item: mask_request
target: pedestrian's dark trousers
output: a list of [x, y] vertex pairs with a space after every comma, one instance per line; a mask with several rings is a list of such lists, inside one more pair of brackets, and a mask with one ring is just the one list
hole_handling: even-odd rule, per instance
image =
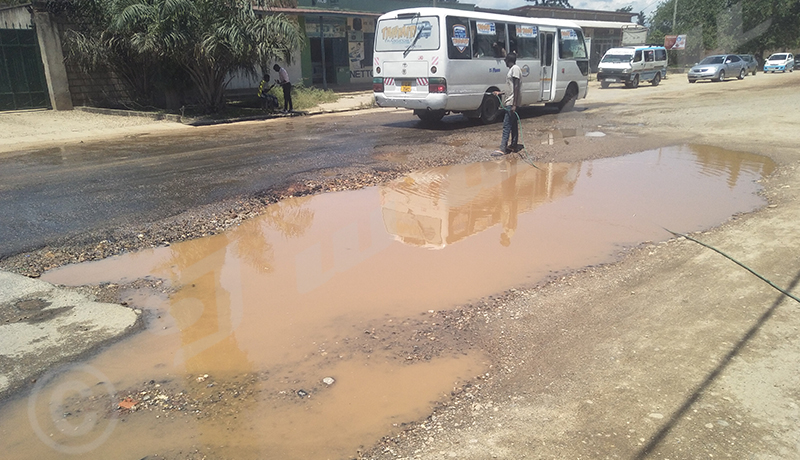
[[289, 111], [293, 111], [293, 105], [291, 93], [292, 89], [292, 85], [291, 82], [281, 83], [284, 95], [284, 110]]
[[505, 112], [501, 145], [501, 150], [505, 151], [508, 146], [509, 134], [511, 135], [511, 148], [517, 148], [519, 135], [518, 130], [518, 119], [516, 114], [511, 112], [510, 108], [506, 107]]

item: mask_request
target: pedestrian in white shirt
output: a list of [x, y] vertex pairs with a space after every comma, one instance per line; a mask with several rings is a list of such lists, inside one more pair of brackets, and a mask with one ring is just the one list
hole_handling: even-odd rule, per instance
[[[518, 128], [518, 124], [519, 120], [516, 111], [521, 104], [521, 83], [522, 73], [520, 68], [516, 63], [516, 53], [510, 52], [505, 58], [505, 62], [509, 70], [507, 76], [507, 90], [504, 95], [506, 99], [503, 101], [505, 112], [503, 127], [503, 131], [500, 149], [496, 151], [497, 156], [521, 150], [522, 146], [518, 144], [519, 135]], [[511, 146], [507, 145], [511, 134]], [[499, 92], [494, 93], [499, 96]]]
[[277, 64], [275, 64], [273, 68], [279, 74], [278, 82], [281, 86], [283, 90], [284, 96], [284, 112], [288, 112], [293, 111], [293, 105], [291, 93], [292, 87], [289, 77], [288, 73], [284, 68]]

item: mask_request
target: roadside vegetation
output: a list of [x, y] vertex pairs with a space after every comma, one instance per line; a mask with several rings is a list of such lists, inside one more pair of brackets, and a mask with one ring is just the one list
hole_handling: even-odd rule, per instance
[[[51, 8], [62, 9], [73, 25], [66, 35], [68, 57], [87, 71], [110, 71], [117, 76], [127, 88], [131, 106], [156, 107], [169, 105], [186, 106], [186, 99], [196, 99], [204, 112], [217, 113], [225, 108], [225, 92], [231, 73], [238, 72], [259, 77], [276, 61], [290, 62], [293, 52], [304, 43], [298, 24], [281, 14], [256, 15], [249, 0], [70, 0], [51, 4]], [[257, 0], [260, 5], [271, 6], [273, 0]]]
[[800, 28], [797, 23], [800, 16], [800, 0], [742, 0], [738, 1], [726, 0], [665, 0], [660, 3], [648, 22], [650, 30], [648, 38], [649, 43], [663, 43], [665, 35], [687, 34], [686, 51], [670, 51], [670, 62], [689, 64], [697, 61], [708, 54], [725, 53], [753, 54], [761, 61], [772, 52], [781, 51], [794, 51], [800, 49]]

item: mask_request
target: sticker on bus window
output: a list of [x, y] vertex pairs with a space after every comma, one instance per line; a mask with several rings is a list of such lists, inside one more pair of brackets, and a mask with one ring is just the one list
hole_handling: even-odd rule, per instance
[[451, 39], [453, 46], [463, 53], [470, 44], [469, 38], [467, 34], [467, 28], [463, 25], [457, 24], [453, 26], [452, 38]]
[[561, 29], [560, 31], [562, 40], [578, 40], [578, 38], [577, 34], [574, 29]]
[[520, 38], [535, 38], [537, 35], [537, 27], [529, 25], [516, 25], [516, 36]]
[[496, 35], [495, 22], [476, 22], [476, 27], [478, 35]]

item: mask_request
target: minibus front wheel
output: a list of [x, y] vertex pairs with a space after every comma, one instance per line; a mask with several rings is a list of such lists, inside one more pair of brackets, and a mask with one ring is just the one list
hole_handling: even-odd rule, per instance
[[479, 109], [479, 118], [483, 124], [490, 124], [495, 122], [499, 118], [500, 108], [500, 100], [497, 96], [488, 94], [484, 96], [481, 106]]
[[578, 96], [578, 90], [577, 86], [573, 81], [568, 87], [562, 100], [557, 103], [557, 107], [560, 112], [564, 112], [571, 111], [574, 107], [576, 100]]

